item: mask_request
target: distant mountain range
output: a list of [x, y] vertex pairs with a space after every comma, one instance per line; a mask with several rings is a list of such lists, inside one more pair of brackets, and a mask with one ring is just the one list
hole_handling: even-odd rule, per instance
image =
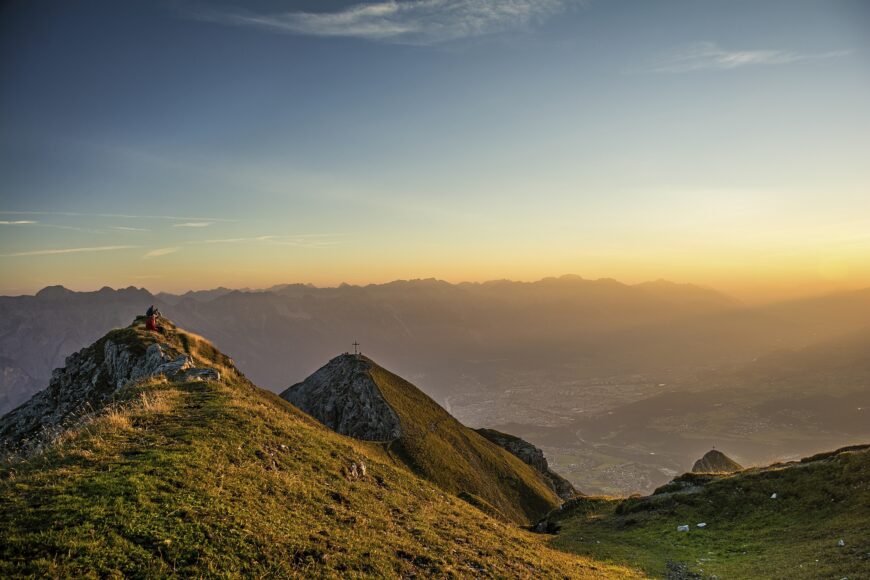
[[[360, 341], [363, 352], [408, 379], [471, 427], [495, 427], [519, 435], [545, 450], [560, 471], [583, 490], [648, 491], [692, 461], [712, 443], [734, 442], [736, 456], [744, 465], [850, 443], [863, 433], [856, 409], [864, 407], [868, 389], [867, 352], [870, 345], [870, 289], [749, 308], [711, 289], [662, 281], [633, 285], [568, 276], [529, 283], [508, 281], [456, 284], [435, 280], [398, 281], [379, 285], [318, 288], [301, 284], [280, 285], [263, 291], [219, 289], [172, 295], [131, 288], [80, 293], [52, 286], [32, 296], [0, 297], [0, 412], [7, 412], [49, 383], [52, 370], [63, 365], [65, 356], [97, 340], [110, 329], [122, 327], [152, 304], [189, 330], [208, 337], [235, 358], [235, 364], [255, 382], [277, 392], [311, 374], [327, 359]], [[621, 440], [654, 444], [640, 449], [611, 445]], [[820, 434], [819, 441], [794, 436], [804, 429]], [[697, 440], [687, 440], [682, 425], [691, 423]], [[722, 402], [733, 406], [727, 418], [717, 411]], [[615, 419], [637, 416], [622, 427]]]
[[[697, 368], [751, 359], [779, 348], [798, 348], [862, 328], [870, 318], [870, 290], [758, 308], [745, 308], [718, 292], [694, 286], [661, 281], [631, 286], [616, 281], [561, 277], [530, 283], [499, 281], [477, 284], [452, 284], [435, 280], [400, 281], [379, 285], [320, 288], [300, 284], [278, 286], [266, 291], [235, 291], [224, 288], [173, 295], [132, 288], [76, 293], [57, 286], [44, 289], [34, 296], [0, 297], [0, 354], [8, 380], [0, 386], [6, 408], [20, 401], [29, 388], [43, 386], [52, 369], [60, 365], [65, 354], [91, 343], [109, 328], [123, 325], [152, 302], [188, 328], [213, 337], [218, 344], [236, 353], [238, 363], [261, 383], [277, 391], [286, 387], [287, 377], [308, 375], [321, 359], [359, 339], [365, 350], [421, 380], [429, 393], [439, 398], [455, 389], [457, 374], [493, 375], [485, 360], [504, 359], [513, 367], [536, 368], [551, 364], [571, 366], [573, 372], [589, 375], [669, 368]], [[450, 372], [443, 371], [445, 357], [453, 361]]]

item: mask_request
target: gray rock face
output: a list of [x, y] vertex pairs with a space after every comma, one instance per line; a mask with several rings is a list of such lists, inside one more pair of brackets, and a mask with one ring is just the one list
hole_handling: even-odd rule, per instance
[[184, 381], [191, 381], [195, 380], [200, 381], [220, 381], [221, 377], [220, 372], [212, 368], [190, 368], [180, 373], [176, 378], [177, 380]]
[[568, 500], [580, 494], [569, 481], [551, 470], [542, 450], [530, 443], [518, 437], [491, 429], [476, 429], [478, 433], [493, 443], [503, 448], [529, 465], [541, 474], [544, 480], [562, 500]]
[[48, 387], [35, 395], [27, 402], [0, 418], [0, 446], [8, 450], [29, 451], [39, 447], [46, 442], [45, 434], [57, 433], [78, 417], [99, 408], [112, 399], [116, 392], [131, 382], [154, 376], [162, 375], [172, 380], [220, 380], [220, 372], [210, 368], [194, 368], [189, 356], [173, 352], [167, 345], [155, 343], [144, 349], [142, 343], [124, 343], [108, 337], [67, 357], [63, 368], [54, 370]]
[[402, 434], [398, 416], [384, 399], [378, 387], [369, 375], [370, 363], [362, 356], [345, 354], [334, 358], [304, 381], [293, 386], [281, 393], [281, 397], [339, 433], [359, 439], [374, 441], [389, 441], [399, 438]]

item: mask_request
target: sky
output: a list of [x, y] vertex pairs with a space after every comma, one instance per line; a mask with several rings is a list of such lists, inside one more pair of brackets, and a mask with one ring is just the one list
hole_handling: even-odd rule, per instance
[[340, 1], [148, 2], [18, 0], [0, 7], [0, 294], [26, 294], [56, 283], [79, 291], [133, 285], [157, 292], [301, 282], [328, 285], [434, 277], [456, 282], [506, 278], [528, 280], [570, 273], [589, 278], [609, 277], [632, 283], [662, 278], [711, 286], [747, 300], [761, 301], [870, 286], [870, 3], [831, 1], [410, 0]]

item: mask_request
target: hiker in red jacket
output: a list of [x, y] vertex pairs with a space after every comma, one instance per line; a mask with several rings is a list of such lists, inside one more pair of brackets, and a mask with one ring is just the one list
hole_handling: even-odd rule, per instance
[[153, 315], [146, 317], [146, 330], [151, 331], [159, 331], [159, 328], [156, 323], [156, 315], [151, 314]]
[[160, 315], [159, 310], [152, 304], [146, 312], [146, 324], [145, 326], [148, 331], [162, 332], [164, 330], [157, 324], [157, 320]]

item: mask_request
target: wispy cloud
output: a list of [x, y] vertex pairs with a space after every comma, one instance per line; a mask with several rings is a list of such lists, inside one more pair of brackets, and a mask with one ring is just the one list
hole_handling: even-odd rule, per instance
[[234, 12], [202, 11], [192, 15], [196, 19], [232, 25], [258, 27], [284, 33], [329, 37], [347, 37], [407, 44], [426, 45], [520, 29], [543, 21], [571, 7], [585, 4], [583, 0], [385, 0], [378, 2], [358, 4], [333, 12], [310, 12], [292, 11], [268, 14], [238, 11]]
[[263, 243], [269, 245], [282, 245], [312, 248], [316, 248], [340, 244], [342, 242], [333, 238], [340, 237], [340, 234], [294, 234], [292, 235], [265, 235], [249, 237], [242, 237], [209, 239], [190, 242], [192, 244], [221, 244], [244, 243]]
[[124, 214], [102, 213], [89, 213], [75, 212], [53, 211], [0, 211], [0, 215], [19, 215], [48, 216], [89, 217], [123, 219], [142, 219], [157, 220], [180, 221], [236, 222], [238, 220], [224, 218], [163, 215]]
[[145, 259], [149, 259], [163, 256], [177, 252], [181, 247], [166, 247], [152, 250], [146, 253], [143, 257]]
[[173, 227], [200, 228], [212, 226], [212, 222], [205, 222], [199, 221], [201, 222], [186, 222], [173, 224]]
[[0, 225], [27, 225], [36, 224], [39, 222], [28, 220], [20, 220], [12, 221], [0, 220]]
[[74, 248], [52, 249], [18, 252], [0, 255], [0, 257], [16, 257], [33, 256], [50, 255], [109, 251], [121, 250], [137, 248], [139, 246], [121, 245], [109, 246], [87, 247]]
[[852, 52], [848, 50], [841, 50], [818, 53], [804, 53], [782, 50], [726, 50], [712, 42], [698, 42], [676, 48], [654, 60], [645, 70], [649, 72], [678, 73], [706, 70], [726, 70], [755, 65], [777, 65], [831, 59], [846, 56]]
[[152, 230], [146, 228], [130, 227], [124, 226], [109, 226], [109, 229], [120, 231], [137, 232], [147, 232]]

